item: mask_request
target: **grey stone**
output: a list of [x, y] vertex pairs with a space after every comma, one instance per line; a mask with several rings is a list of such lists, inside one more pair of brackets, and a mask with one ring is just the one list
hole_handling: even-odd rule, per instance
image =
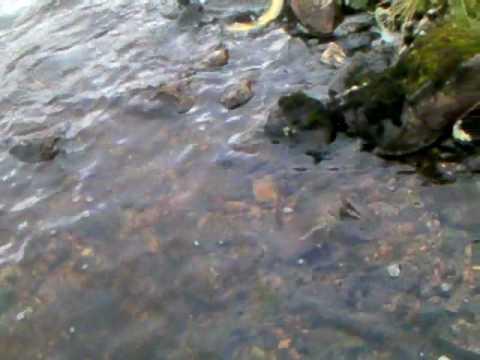
[[344, 37], [351, 34], [356, 33], [362, 32], [370, 29], [374, 25], [375, 21], [373, 16], [367, 13], [359, 14], [348, 16], [346, 16], [342, 23], [336, 28], [333, 34], [336, 37]]
[[387, 267], [387, 271], [390, 277], [395, 278], [399, 277], [401, 272], [401, 270], [399, 264], [392, 264]]
[[344, 3], [343, 3], [346, 8], [356, 11], [364, 11], [368, 10], [369, 4], [370, 6], [370, 1], [368, 0], [344, 0]]
[[59, 145], [63, 137], [61, 133], [62, 129], [53, 127], [38, 131], [20, 135], [21, 136], [16, 136], [11, 140], [12, 144], [9, 149], [9, 154], [21, 161], [29, 163], [35, 163], [53, 160], [60, 153], [60, 147]]
[[371, 47], [372, 42], [376, 39], [379, 35], [373, 32], [367, 31], [359, 33], [354, 33], [350, 34], [345, 37], [338, 40], [339, 45], [343, 47], [348, 53], [352, 53], [357, 50], [364, 49]]

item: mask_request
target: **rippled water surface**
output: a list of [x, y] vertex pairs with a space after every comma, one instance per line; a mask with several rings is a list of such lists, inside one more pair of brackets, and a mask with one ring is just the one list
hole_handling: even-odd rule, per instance
[[[261, 131], [269, 110], [283, 93], [328, 83], [334, 71], [318, 62], [318, 51], [286, 33], [278, 24], [259, 34], [235, 37], [222, 31], [222, 22], [235, 11], [224, 2], [209, 2], [203, 14], [190, 13], [168, 20], [160, 15], [159, 2], [114, 0], [21, 1], [0, 4], [0, 235], [0, 359], [422, 359], [436, 359], [444, 353], [455, 359], [472, 359], [480, 353], [479, 326], [480, 289], [472, 267], [477, 249], [480, 178], [462, 178], [452, 185], [436, 187], [404, 165], [361, 152], [356, 140], [340, 137], [330, 148], [317, 165], [301, 146], [289, 143], [272, 144]], [[8, 152], [22, 135], [43, 132], [59, 133], [61, 151], [55, 160], [35, 163], [22, 161]], [[218, 101], [226, 89], [241, 79], [253, 79], [254, 97], [243, 108], [227, 111]], [[203, 67], [201, 62], [221, 44], [230, 50], [230, 63], [220, 68]], [[158, 88], [167, 85], [179, 88], [193, 106], [186, 110], [170, 97], [157, 95]]]

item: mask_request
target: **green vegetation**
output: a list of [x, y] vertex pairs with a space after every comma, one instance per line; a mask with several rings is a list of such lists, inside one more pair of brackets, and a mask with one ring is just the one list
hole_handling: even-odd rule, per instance
[[[440, 88], [454, 73], [460, 64], [477, 54], [480, 54], [480, 21], [467, 15], [471, 6], [464, 5], [467, 0], [459, 0], [456, 7], [452, 7], [451, 13], [441, 20], [423, 36], [418, 36], [413, 45], [402, 57], [397, 64], [380, 75], [364, 74], [356, 77], [350, 85], [368, 82], [370, 89], [377, 89], [367, 95], [374, 101], [378, 97], [378, 101], [389, 103], [396, 102], [402, 96], [411, 97], [426, 87], [431, 88]], [[480, 6], [477, 5], [477, 13], [480, 13]], [[400, 0], [416, 2], [420, 0]]]
[[413, 47], [404, 58], [393, 70], [393, 74], [396, 78], [399, 74], [402, 78], [403, 86], [407, 93], [412, 93], [429, 82], [435, 86], [441, 86], [453, 73], [457, 68], [460, 63], [470, 58], [476, 54], [480, 53], [480, 22], [471, 21], [461, 17], [451, 16], [435, 27], [430, 30], [428, 34], [417, 39]]
[[445, 4], [445, 0], [440, 0], [440, 4], [438, 1], [426, 0], [398, 0], [393, 3], [392, 8], [392, 14], [394, 17], [398, 17], [403, 21], [409, 21], [413, 19], [416, 14], [421, 14], [425, 13], [429, 9], [435, 7], [443, 7]]
[[478, 10], [480, 4], [479, 0], [396, 0], [392, 6], [392, 12], [394, 17], [398, 17], [403, 21], [410, 21], [418, 14], [423, 14], [430, 9], [437, 9], [447, 13], [454, 14], [456, 17], [461, 16], [466, 16], [472, 19], [479, 19], [480, 15]]

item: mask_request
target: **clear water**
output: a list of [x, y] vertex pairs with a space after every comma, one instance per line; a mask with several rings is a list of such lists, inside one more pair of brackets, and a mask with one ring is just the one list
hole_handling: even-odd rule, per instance
[[[66, 1], [9, 2], [0, 6], [0, 193], [0, 346], [2, 359], [435, 359], [444, 354], [459, 360], [479, 356], [478, 325], [479, 287], [473, 265], [478, 234], [480, 179], [468, 176], [449, 186], [434, 186], [402, 164], [386, 161], [359, 150], [356, 140], [340, 137], [329, 149], [325, 160], [317, 164], [296, 144], [273, 144], [258, 130], [279, 96], [301, 88], [327, 84], [334, 71], [318, 63], [318, 52], [290, 36], [278, 24], [257, 35], [235, 36], [223, 33], [221, 22], [243, 4], [208, 3], [202, 27], [195, 16], [167, 20], [159, 15], [158, 3], [126, 0], [74, 0]], [[34, 164], [21, 162], [7, 152], [16, 136], [39, 129], [56, 129], [64, 135], [61, 154], [53, 161]], [[254, 79], [255, 97], [238, 110], [226, 111], [218, 101], [226, 88], [241, 78]], [[187, 113], [178, 113], [174, 104], [154, 96], [159, 85], [181, 83], [195, 104]], [[198, 64], [221, 43], [231, 51], [229, 64], [219, 69], [201, 69]]]

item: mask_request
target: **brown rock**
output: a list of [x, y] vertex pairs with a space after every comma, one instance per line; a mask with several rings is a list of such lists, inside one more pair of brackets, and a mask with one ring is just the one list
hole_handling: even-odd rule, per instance
[[335, 0], [291, 0], [291, 8], [301, 23], [311, 30], [314, 33], [327, 35], [332, 33], [336, 27], [342, 20], [342, 16], [340, 8]]
[[252, 98], [254, 93], [252, 88], [253, 82], [250, 80], [242, 80], [237, 84], [233, 85], [227, 88], [220, 101], [225, 108], [232, 110], [241, 106], [245, 104]]
[[208, 53], [205, 57], [201, 62], [201, 69], [207, 69], [216, 68], [224, 66], [228, 64], [229, 58], [229, 51], [225, 46], [221, 46]]
[[195, 102], [194, 97], [187, 95], [187, 90], [188, 84], [180, 81], [180, 82], [173, 83], [160, 86], [153, 99], [156, 100], [163, 100], [163, 101], [175, 104], [176, 110], [179, 113], [185, 113], [189, 111], [193, 106]]
[[253, 191], [255, 198], [258, 202], [267, 203], [276, 203], [279, 197], [278, 190], [276, 184], [271, 176], [265, 176], [265, 177], [258, 179], [253, 182]]
[[330, 42], [324, 52], [322, 54], [320, 59], [323, 62], [334, 67], [337, 67], [341, 65], [345, 62], [346, 55], [344, 49], [339, 45], [333, 42]]

